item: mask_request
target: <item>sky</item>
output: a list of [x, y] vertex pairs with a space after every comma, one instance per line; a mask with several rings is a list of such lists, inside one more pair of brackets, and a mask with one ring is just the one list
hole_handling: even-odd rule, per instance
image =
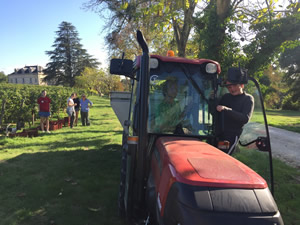
[[83, 4], [89, 0], [0, 0], [0, 70], [7, 75], [14, 72], [14, 68], [21, 68], [25, 66], [37, 65], [45, 67], [49, 61], [49, 57], [44, 53], [54, 49], [52, 46], [57, 36], [55, 32], [59, 30], [59, 24], [64, 21], [71, 23], [77, 30], [84, 49], [105, 66], [108, 64], [107, 59], [107, 51], [104, 45], [104, 36], [103, 29], [104, 21], [94, 12], [82, 9]]

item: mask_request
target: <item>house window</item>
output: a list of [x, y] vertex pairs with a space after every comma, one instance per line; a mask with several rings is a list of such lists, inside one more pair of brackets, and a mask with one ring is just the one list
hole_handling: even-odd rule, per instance
[[30, 78], [30, 83], [32, 83], [32, 78]]
[[18, 83], [17, 78], [15, 78], [15, 83]]
[[22, 78], [22, 82], [24, 85], [25, 81], [25, 78]]

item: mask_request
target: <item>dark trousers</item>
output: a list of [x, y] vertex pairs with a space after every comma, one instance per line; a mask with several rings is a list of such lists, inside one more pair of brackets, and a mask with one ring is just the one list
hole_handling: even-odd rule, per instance
[[89, 112], [85, 112], [81, 111], [81, 117], [82, 125], [85, 126], [85, 125], [89, 126], [90, 125], [89, 116]]
[[228, 150], [222, 150], [226, 153], [230, 155], [232, 155], [235, 151], [236, 147], [238, 144], [239, 139], [239, 135], [235, 134], [230, 134], [229, 132], [227, 133], [225, 132], [222, 136], [221, 134], [220, 140], [229, 141], [230, 145]]
[[73, 125], [75, 116], [75, 112], [72, 112], [72, 114], [70, 118], [70, 127], [73, 128]]

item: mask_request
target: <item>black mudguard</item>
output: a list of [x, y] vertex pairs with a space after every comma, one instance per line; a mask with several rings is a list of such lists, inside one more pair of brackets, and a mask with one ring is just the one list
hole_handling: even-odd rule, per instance
[[172, 225], [176, 224], [185, 225], [252, 225], [282, 225], [284, 224], [276, 204], [268, 188], [264, 189], [239, 189], [217, 188], [193, 186], [176, 182], [172, 186], [168, 195], [162, 219], [164, 225]]

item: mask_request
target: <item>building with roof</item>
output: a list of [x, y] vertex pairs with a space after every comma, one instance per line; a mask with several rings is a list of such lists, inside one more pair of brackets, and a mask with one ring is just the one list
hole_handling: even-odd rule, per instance
[[26, 66], [22, 68], [15, 68], [14, 72], [8, 75], [8, 82], [10, 83], [19, 84], [23, 84], [42, 85], [47, 85], [47, 83], [43, 81], [43, 79], [46, 75], [43, 72], [43, 67], [37, 65], [35, 66]]

